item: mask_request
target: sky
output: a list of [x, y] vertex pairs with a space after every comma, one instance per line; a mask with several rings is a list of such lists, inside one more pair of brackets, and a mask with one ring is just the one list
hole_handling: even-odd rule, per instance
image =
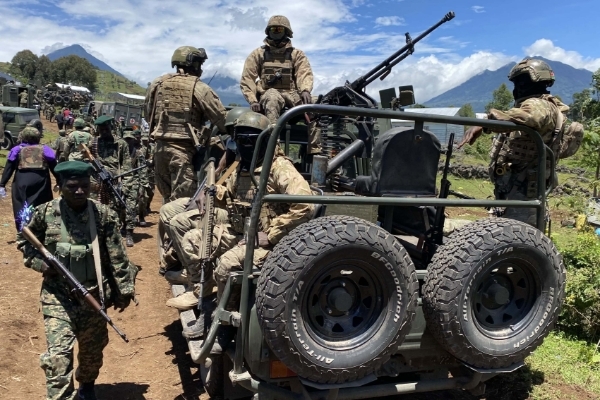
[[[205, 48], [208, 54], [204, 75], [207, 80], [216, 72], [239, 81], [245, 59], [252, 50], [262, 45], [266, 22], [271, 15], [282, 14], [290, 19], [294, 33], [292, 44], [307, 54], [315, 76], [314, 95], [323, 94], [348, 80], [352, 81], [404, 46], [406, 31], [414, 38], [453, 10], [457, 16], [415, 45], [415, 52], [396, 67], [383, 82], [376, 81], [368, 89], [374, 95], [379, 89], [412, 84], [415, 88], [416, 101], [421, 103], [458, 85], [486, 69], [493, 70], [529, 55], [538, 55], [574, 66], [594, 71], [600, 68], [600, 48], [597, 44], [600, 4], [598, 0], [546, 1], [436, 0], [298, 0], [294, 1], [240, 0], [180, 0], [176, 2], [161, 0], [46, 0], [0, 0], [0, 38], [0, 61], [10, 61], [17, 51], [28, 49], [39, 55], [73, 44], [81, 44], [92, 54], [143, 86], [156, 77], [170, 71], [170, 57], [177, 47], [187, 45]], [[228, 91], [239, 91], [239, 86], [233, 85]]]

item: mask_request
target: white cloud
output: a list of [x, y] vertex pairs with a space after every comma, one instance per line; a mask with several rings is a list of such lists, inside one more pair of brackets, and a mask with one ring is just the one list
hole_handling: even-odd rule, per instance
[[386, 17], [380, 17], [376, 18], [375, 23], [380, 26], [398, 26], [405, 25], [405, 19], [398, 16], [388, 16]]
[[63, 42], [57, 42], [52, 45], [42, 48], [40, 52], [42, 54], [46, 54], [46, 55], [58, 50], [59, 50], [68, 46], [68, 44], [64, 44]]
[[484, 13], [485, 11], [484, 7], [476, 5], [471, 7], [471, 9], [476, 13]]
[[526, 56], [541, 56], [548, 59], [561, 62], [573, 66], [573, 67], [586, 69], [594, 72], [600, 68], [600, 58], [596, 58], [584, 57], [576, 51], [567, 51], [560, 47], [554, 45], [553, 41], [546, 39], [539, 39], [530, 46], [523, 49]]

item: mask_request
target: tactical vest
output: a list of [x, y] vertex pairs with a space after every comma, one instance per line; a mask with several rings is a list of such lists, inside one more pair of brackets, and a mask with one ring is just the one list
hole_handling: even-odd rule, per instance
[[269, 89], [284, 90], [294, 90], [295, 86], [293, 78], [294, 74], [292, 59], [293, 48], [288, 48], [283, 52], [272, 52], [268, 46], [264, 46], [264, 59], [262, 67], [261, 80], [262, 86], [265, 91]]
[[68, 160], [76, 160], [81, 161], [85, 158], [82, 153], [79, 149], [79, 144], [84, 144], [88, 145], [91, 138], [91, 135], [87, 132], [75, 130], [71, 134], [73, 138], [74, 145], [69, 154]]
[[85, 224], [76, 224], [72, 227], [73, 231], [77, 231], [85, 237], [86, 244], [74, 244], [75, 240], [69, 234], [63, 221], [63, 215], [66, 211], [61, 200], [60, 205], [60, 212], [52, 222], [47, 221], [48, 225], [48, 231], [60, 229], [60, 241], [54, 241], [52, 235], [46, 235], [45, 245], [48, 250], [57, 257], [58, 260], [74, 275], [77, 280], [83, 284], [87, 282], [96, 282], [97, 280], [91, 242], [89, 221]]
[[193, 128], [202, 129], [203, 125], [203, 115], [198, 107], [193, 107], [193, 98], [196, 85], [199, 81], [198, 77], [192, 75], [182, 74], [173, 74], [162, 81], [158, 83], [155, 93], [155, 105], [153, 116], [154, 125], [159, 130], [155, 137], [161, 140], [161, 132], [165, 132], [179, 134], [177, 138], [182, 139], [191, 138], [191, 134], [189, 124]]
[[47, 169], [48, 165], [45, 159], [43, 152], [43, 145], [39, 144], [30, 146], [22, 147], [19, 153], [19, 160], [18, 169], [20, 170], [24, 169], [43, 170]]

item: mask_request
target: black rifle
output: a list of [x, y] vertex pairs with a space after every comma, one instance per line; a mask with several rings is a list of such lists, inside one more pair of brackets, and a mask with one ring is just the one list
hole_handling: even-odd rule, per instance
[[[55, 269], [58, 273], [64, 277], [74, 292], [75, 292], [103, 317], [106, 321], [125, 342], [129, 342], [124, 332], [121, 332], [97, 301], [89, 292], [73, 275], [65, 266], [52, 255], [38, 239], [29, 228], [25, 226], [21, 231], [23, 237], [31, 243], [42, 256], [45, 262], [51, 267]], [[97, 283], [102, 286], [102, 281]]]
[[112, 177], [113, 181], [124, 176], [126, 176], [144, 168], [148, 168], [149, 166], [150, 165], [146, 163], [142, 165], [120, 174]]
[[113, 183], [114, 178], [110, 172], [103, 166], [101, 162], [94, 157], [89, 149], [85, 144], [81, 143], [79, 146], [80, 151], [84, 153], [88, 159], [100, 181], [109, 188], [114, 198], [127, 210], [128, 214], [130, 211], [124, 199], [121, 194], [119, 189], [117, 189]]

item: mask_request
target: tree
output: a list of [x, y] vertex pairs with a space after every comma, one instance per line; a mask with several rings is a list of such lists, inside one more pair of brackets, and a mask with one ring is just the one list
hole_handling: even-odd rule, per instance
[[474, 112], [470, 103], [467, 103], [461, 107], [458, 113], [459, 116], [469, 118], [475, 118], [476, 116]]
[[45, 84], [50, 83], [52, 76], [52, 63], [50, 59], [46, 55], [42, 55], [38, 60], [36, 71], [34, 77], [34, 81], [40, 86]]
[[492, 108], [497, 109], [503, 111], [510, 109], [513, 102], [513, 97], [512, 93], [503, 82], [498, 89], [494, 90], [493, 94], [493, 98], [491, 102], [487, 104], [485, 108], [488, 113]]
[[91, 91], [96, 90], [96, 83], [97, 75], [96, 68], [86, 59], [73, 55], [62, 57], [52, 62], [52, 78], [54, 82], [69, 83], [86, 87]]
[[600, 102], [600, 67], [592, 76], [592, 85], [594, 89], [596, 96], [596, 100]]
[[34, 79], [36, 71], [38, 61], [38, 57], [34, 53], [29, 50], [23, 50], [15, 54], [11, 61], [11, 65], [9, 69], [9, 73], [19, 80], [26, 84], [30, 82], [29, 81]]

